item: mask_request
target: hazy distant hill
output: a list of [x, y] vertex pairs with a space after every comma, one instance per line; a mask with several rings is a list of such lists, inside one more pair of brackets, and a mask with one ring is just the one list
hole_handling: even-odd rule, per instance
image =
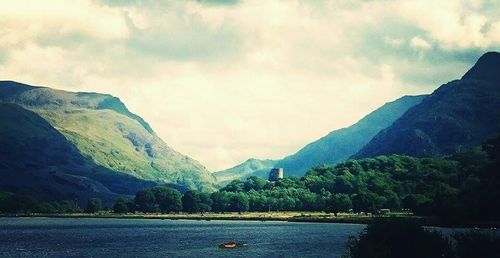
[[[105, 170], [109, 174], [124, 175], [142, 182], [167, 183], [177, 184], [185, 187], [206, 190], [214, 189], [214, 178], [201, 164], [194, 160], [173, 150], [158, 137], [144, 120], [136, 115], [131, 113], [119, 99], [110, 95], [94, 93], [76, 93], [51, 89], [43, 87], [36, 87], [8, 81], [0, 81], [0, 103], [12, 103], [4, 106], [3, 113], [10, 113], [15, 112], [40, 116], [36, 123], [29, 124], [33, 128], [40, 128], [40, 119], [53, 128], [48, 131], [52, 135], [58, 133], [58, 141], [68, 146], [64, 147], [73, 150], [65, 154], [68, 158], [80, 156]], [[25, 144], [19, 155], [32, 156], [36, 157], [54, 150], [37, 145], [36, 141], [30, 142], [31, 136], [21, 136], [17, 135], [23, 125], [17, 125], [11, 121], [10, 129], [3, 129], [4, 133], [25, 139]], [[2, 164], [6, 162], [8, 150], [18, 147], [18, 140], [2, 143], [2, 150], [6, 150], [0, 157]], [[71, 170], [61, 164], [53, 161], [53, 169], [57, 172], [65, 173]], [[45, 157], [34, 162], [38, 166], [46, 166]], [[18, 166], [25, 166], [30, 160], [17, 160]], [[10, 183], [11, 178], [4, 179], [0, 182], [3, 186]], [[130, 192], [135, 191], [136, 187], [125, 188], [121, 191]], [[42, 141], [52, 142], [50, 135]], [[44, 132], [39, 132], [38, 138], [43, 139]], [[70, 166], [79, 168], [78, 162]], [[60, 156], [57, 151], [52, 156]], [[31, 153], [35, 148], [40, 151]], [[1, 174], [7, 173], [7, 168]]]
[[213, 173], [217, 180], [220, 185], [224, 185], [235, 179], [245, 179], [250, 176], [258, 176], [266, 179], [271, 168], [275, 167], [276, 161], [274, 160], [261, 160], [252, 158], [232, 168], [225, 170]]
[[410, 108], [419, 103], [427, 96], [422, 95], [420, 96], [405, 96], [384, 105], [366, 116], [355, 124], [349, 127], [333, 131], [327, 135], [307, 145], [296, 153], [281, 160], [275, 161], [268, 160], [264, 163], [260, 160], [251, 159], [235, 167], [214, 173], [219, 181], [226, 182], [235, 179], [244, 179], [252, 175], [254, 175], [266, 178], [269, 171], [272, 167], [284, 167], [286, 175], [303, 176], [308, 169], [318, 165], [327, 163], [329, 164], [344, 161], [358, 151], [376, 135], [381, 130], [390, 125], [405, 112]]
[[369, 157], [384, 154], [403, 154], [417, 156], [433, 156], [451, 153], [465, 146], [481, 143], [484, 140], [495, 137], [500, 131], [500, 53], [492, 52], [483, 55], [471, 69], [459, 80], [452, 81], [440, 87], [421, 103], [408, 111], [391, 126], [383, 130], [353, 157]]

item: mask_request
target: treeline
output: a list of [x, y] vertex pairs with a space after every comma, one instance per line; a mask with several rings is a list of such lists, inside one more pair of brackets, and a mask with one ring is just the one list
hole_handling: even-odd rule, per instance
[[[349, 161], [334, 165], [325, 165], [310, 169], [303, 178], [288, 177], [273, 183], [257, 177], [250, 177], [245, 181], [235, 180], [216, 192], [208, 193], [189, 191], [182, 194], [177, 190], [165, 187], [158, 187], [142, 190], [136, 193], [135, 197], [130, 199], [118, 198], [110, 209], [117, 213], [136, 212], [159, 212], [166, 213], [187, 212], [191, 213], [204, 212], [287, 211], [325, 211], [334, 213], [343, 212], [360, 212], [377, 213], [388, 210], [394, 211], [409, 210], [418, 215], [426, 215], [439, 216], [448, 220], [463, 220], [496, 219], [500, 218], [500, 206], [495, 205], [500, 198], [500, 174], [497, 170], [500, 166], [500, 137], [480, 145], [447, 157], [423, 158], [395, 155]], [[41, 212], [54, 213], [81, 212], [82, 210], [70, 201], [37, 204], [35, 200], [28, 196], [2, 193], [0, 197], [0, 212]], [[90, 212], [97, 212], [103, 208], [100, 200], [94, 198], [89, 201], [83, 211]]]
[[500, 206], [495, 205], [500, 197], [500, 137], [480, 145], [447, 157], [423, 158], [395, 155], [349, 161], [334, 165], [325, 165], [310, 169], [303, 178], [286, 178], [273, 183], [258, 178], [252, 177], [243, 182], [237, 179], [220, 190], [219, 195], [227, 193], [244, 194], [249, 201], [249, 209], [253, 211], [278, 210], [311, 210], [337, 212], [346, 211], [378, 213], [383, 209], [389, 209], [395, 211], [408, 209], [418, 215], [435, 215], [449, 219], [500, 219]]
[[191, 191], [182, 194], [175, 190], [161, 187], [143, 190], [137, 193], [134, 200], [129, 200], [127, 206], [129, 211], [154, 212], [193, 212], [298, 211], [325, 211], [334, 213], [343, 212], [359, 212], [378, 213], [385, 210], [398, 211], [409, 210], [418, 215], [437, 216], [453, 220], [496, 219], [500, 218], [500, 206], [494, 205], [500, 197], [500, 175], [497, 170], [500, 166], [500, 137], [480, 145], [447, 157], [423, 158], [395, 155], [349, 161], [334, 165], [325, 165], [310, 169], [303, 178], [288, 177], [273, 183], [257, 177], [250, 177], [245, 181], [235, 180], [216, 192], [210, 194]]
[[68, 200], [48, 202], [42, 202], [32, 196], [28, 194], [17, 193], [13, 193], [5, 191], [0, 191], [0, 213], [15, 214], [45, 213], [73, 213], [82, 211], [74, 201]]

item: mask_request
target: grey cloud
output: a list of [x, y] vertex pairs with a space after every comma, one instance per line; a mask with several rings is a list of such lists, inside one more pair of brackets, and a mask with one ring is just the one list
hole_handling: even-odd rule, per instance
[[213, 30], [195, 17], [191, 17], [189, 23], [184, 23], [181, 18], [175, 25], [169, 24], [162, 24], [155, 27], [144, 29], [138, 29], [129, 19], [129, 27], [133, 33], [125, 43], [125, 47], [139, 54], [143, 54], [154, 59], [188, 60], [219, 61], [223, 58], [225, 58], [237, 55], [241, 49], [243, 42], [236, 30], [229, 25], [223, 25]]
[[[363, 60], [364, 65], [361, 69], [365, 75], [372, 77], [378, 76], [378, 68], [383, 64], [389, 64], [393, 70], [395, 75], [405, 84], [426, 89], [434, 88], [451, 80], [460, 78], [473, 63], [485, 52], [492, 49], [471, 48], [463, 49], [445, 49], [441, 47], [439, 43], [433, 41], [430, 35], [425, 31], [419, 28], [415, 24], [393, 17], [385, 17], [385, 18], [363, 27], [361, 30], [352, 32], [349, 46], [346, 51], [353, 57], [359, 60]], [[423, 39], [430, 43], [431, 47], [428, 49], [416, 49], [410, 45], [411, 38], [418, 37]], [[388, 39], [401, 39], [402, 43], [397, 46], [392, 45], [388, 43]]]

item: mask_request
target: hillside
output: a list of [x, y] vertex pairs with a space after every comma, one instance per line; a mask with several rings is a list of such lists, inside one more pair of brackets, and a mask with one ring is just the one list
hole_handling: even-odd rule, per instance
[[500, 131], [500, 53], [492, 52], [483, 55], [471, 69], [459, 80], [453, 81], [441, 86], [420, 104], [414, 107], [407, 112], [392, 125], [379, 133], [362, 149], [353, 158], [370, 157], [385, 154], [402, 154], [422, 157], [427, 156], [434, 156], [452, 153], [466, 146], [478, 144], [487, 139], [495, 137]]
[[269, 170], [273, 167], [284, 167], [286, 176], [303, 176], [307, 170], [315, 166], [326, 163], [331, 164], [344, 161], [358, 151], [376, 135], [381, 130], [390, 125], [405, 112], [410, 108], [419, 103], [427, 96], [422, 95], [420, 96], [405, 96], [391, 102], [385, 104], [376, 110], [367, 115], [355, 124], [349, 127], [333, 131], [327, 135], [307, 145], [294, 154], [277, 161], [264, 163], [264, 166], [261, 165], [262, 161], [251, 159], [243, 163], [232, 168], [214, 173], [220, 182], [226, 183], [231, 180], [238, 179], [245, 179], [250, 176], [258, 176], [262, 178], [267, 178]]
[[500, 213], [500, 206], [491, 204], [497, 203], [500, 196], [500, 175], [497, 170], [500, 165], [500, 137], [485, 141], [481, 145], [466, 148], [449, 156], [420, 158], [401, 155], [385, 155], [318, 166], [311, 169], [301, 178], [288, 177], [273, 183], [257, 177], [251, 177], [244, 181], [236, 180], [231, 182], [214, 195], [213, 209], [219, 211], [234, 211], [235, 207], [227, 204], [236, 196], [248, 200], [247, 210], [252, 211], [329, 211], [333, 213], [353, 211], [362, 212], [379, 213], [382, 208], [396, 211], [408, 209], [418, 216], [433, 216], [442, 219], [441, 223], [455, 223], [460, 221], [491, 220], [498, 220]]
[[344, 161], [361, 149], [366, 144], [380, 131], [389, 126], [410, 108], [420, 103], [427, 95], [419, 96], [405, 96], [391, 102], [385, 104], [379, 108], [367, 115], [355, 124], [349, 127], [333, 131], [327, 135], [307, 145], [296, 153], [285, 158], [277, 162], [276, 167], [283, 167], [288, 175], [303, 176], [306, 171], [315, 166], [322, 164], [333, 164], [339, 162]]
[[[3, 80], [0, 84], [0, 103], [10, 103], [18, 105], [37, 114], [52, 126], [76, 150], [72, 153], [80, 155], [106, 170], [110, 174], [123, 174], [136, 179], [157, 184], [162, 183], [176, 184], [184, 187], [210, 191], [214, 189], [214, 178], [200, 163], [175, 151], [162, 141], [142, 118], [130, 112], [119, 99], [110, 95], [95, 93], [76, 93], [63, 91], [42, 87], [36, 87]], [[132, 194], [135, 188], [123, 190]], [[7, 145], [7, 149], [13, 147]], [[2, 156], [2, 160], [6, 159]]]
[[219, 185], [224, 185], [235, 179], [245, 179], [251, 176], [258, 176], [262, 178], [266, 178], [270, 170], [275, 167], [276, 161], [274, 160], [270, 160], [248, 159], [248, 160], [236, 166], [222, 171], [212, 173], [216, 178]]

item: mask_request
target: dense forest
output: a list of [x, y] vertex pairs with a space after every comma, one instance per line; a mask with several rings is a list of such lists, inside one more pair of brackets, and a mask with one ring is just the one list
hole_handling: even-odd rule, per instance
[[[394, 211], [408, 210], [418, 215], [434, 215], [450, 219], [500, 219], [500, 207], [493, 205], [500, 197], [500, 176], [497, 170], [500, 166], [500, 136], [479, 146], [460, 151], [450, 156], [434, 158], [417, 158], [406, 156], [394, 155], [348, 161], [333, 165], [322, 165], [309, 170], [303, 178], [287, 177], [273, 183], [257, 177], [250, 177], [245, 181], [235, 180], [216, 192], [207, 193], [191, 190], [182, 194], [177, 190], [165, 187], [157, 187], [138, 191], [133, 199], [118, 198], [111, 209], [118, 213], [134, 211], [167, 213], [184, 211], [189, 213], [206, 212], [283, 211], [302, 211], [353, 212], [379, 213], [382, 209]], [[39, 203], [35, 198], [25, 195], [0, 192], [0, 211], [7, 213], [49, 212], [54, 213], [76, 212], [83, 210], [70, 201]], [[95, 212], [103, 208], [99, 200], [91, 199], [83, 211]]]

